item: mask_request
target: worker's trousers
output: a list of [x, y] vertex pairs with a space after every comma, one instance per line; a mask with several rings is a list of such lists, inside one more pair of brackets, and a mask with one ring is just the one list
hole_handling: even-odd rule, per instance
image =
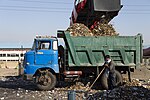
[[116, 86], [116, 75], [114, 71], [114, 73], [110, 72], [109, 71], [108, 82], [108, 86], [110, 90], [114, 89]]

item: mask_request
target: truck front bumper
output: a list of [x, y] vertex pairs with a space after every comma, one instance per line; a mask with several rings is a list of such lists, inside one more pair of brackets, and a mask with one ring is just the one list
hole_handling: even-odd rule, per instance
[[20, 76], [25, 80], [33, 80], [33, 74], [25, 74], [24, 72], [24, 68], [23, 67], [19, 67], [19, 76]]

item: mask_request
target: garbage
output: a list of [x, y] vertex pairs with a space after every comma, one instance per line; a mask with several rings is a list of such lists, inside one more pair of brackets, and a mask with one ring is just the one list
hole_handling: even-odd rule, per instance
[[69, 27], [66, 31], [69, 31], [72, 37], [73, 36], [116, 36], [120, 34], [116, 32], [112, 24], [104, 23], [105, 22], [101, 23], [99, 21], [93, 30], [91, 30], [86, 26], [85, 25], [80, 23], [76, 23]]
[[117, 36], [120, 34], [116, 32], [115, 29], [112, 24], [104, 23], [102, 23], [98, 22], [96, 27], [92, 30], [93, 36]]
[[89, 28], [84, 25], [85, 24], [76, 23], [74, 24], [67, 29], [66, 31], [69, 31], [72, 36], [93, 36], [92, 32], [90, 31], [92, 30], [87, 29]]
[[[112, 100], [110, 99], [117, 100], [128, 100], [129, 98], [135, 100], [141, 99], [144, 100], [149, 100], [150, 98], [150, 88], [149, 79], [145, 80], [146, 81], [141, 81], [138, 79], [132, 79], [132, 82], [129, 82], [127, 78], [124, 78], [124, 85], [116, 88], [112, 90], [101, 90], [91, 89], [90, 91], [86, 92], [86, 88], [87, 88], [90, 86], [88, 82], [88, 84], [84, 84], [81, 82], [76, 82], [76, 85], [74, 82], [72, 85], [68, 86], [63, 86], [63, 85], [58, 87], [53, 90], [49, 91], [37, 91], [37, 89], [35, 88], [33, 88], [35, 84], [31, 82], [25, 81], [20, 78], [12, 77], [1, 77], [0, 80], [0, 99], [3, 100], [3, 99], [8, 100], [28, 100], [26, 99], [33, 100], [49, 100], [47, 99], [55, 100], [53, 99], [60, 100], [68, 100], [68, 90], [72, 90], [76, 91], [81, 90], [78, 92], [76, 92], [76, 100], [84, 100], [82, 99], [89, 100]], [[5, 79], [5, 81], [2, 80]], [[64, 84], [66, 83], [65, 81]]]

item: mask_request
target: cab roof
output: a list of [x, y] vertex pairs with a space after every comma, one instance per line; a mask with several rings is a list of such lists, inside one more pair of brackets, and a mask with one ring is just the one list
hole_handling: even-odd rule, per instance
[[57, 37], [51, 36], [36, 36], [35, 39], [38, 40], [57, 40]]

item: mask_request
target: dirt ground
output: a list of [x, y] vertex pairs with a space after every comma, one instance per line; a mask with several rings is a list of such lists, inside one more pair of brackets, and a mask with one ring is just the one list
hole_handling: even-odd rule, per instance
[[[131, 77], [133, 78], [142, 79], [140, 80], [150, 79], [150, 66], [143, 66], [141, 67], [134, 70], [136, 71], [132, 72], [131, 73]], [[18, 76], [18, 72], [20, 70], [16, 68], [0, 68], [0, 76]], [[123, 76], [123, 77], [127, 77], [127, 74], [126, 74], [124, 75]]]
[[14, 68], [0, 68], [0, 76], [18, 76], [18, 69]]
[[[0, 71], [0, 100], [28, 100], [26, 99], [33, 100], [68, 100], [68, 91], [66, 91], [66, 87], [58, 87], [53, 90], [49, 91], [38, 91], [36, 88], [34, 83], [22, 80], [22, 78], [18, 77], [17, 78], [18, 73], [18, 69], [13, 69], [1, 68]], [[76, 100], [105, 100], [119, 100], [117, 99], [124, 100], [150, 100], [150, 71], [148, 67], [143, 66], [142, 68], [136, 69], [134, 73], [131, 73], [132, 79], [133, 80], [132, 83], [126, 82], [126, 85], [122, 86], [121, 86], [110, 91], [102, 90], [97, 90], [91, 89], [89, 93], [88, 91], [88, 95], [84, 92], [79, 92], [81, 93], [76, 92]], [[123, 75], [123, 77], [127, 77], [127, 75]]]
[[[150, 68], [149, 70], [150, 66], [142, 66], [142, 67], [135, 69], [134, 72], [131, 72], [131, 78], [143, 80], [147, 80], [150, 79]], [[123, 75], [123, 77], [127, 77], [127, 73], [126, 75]]]

